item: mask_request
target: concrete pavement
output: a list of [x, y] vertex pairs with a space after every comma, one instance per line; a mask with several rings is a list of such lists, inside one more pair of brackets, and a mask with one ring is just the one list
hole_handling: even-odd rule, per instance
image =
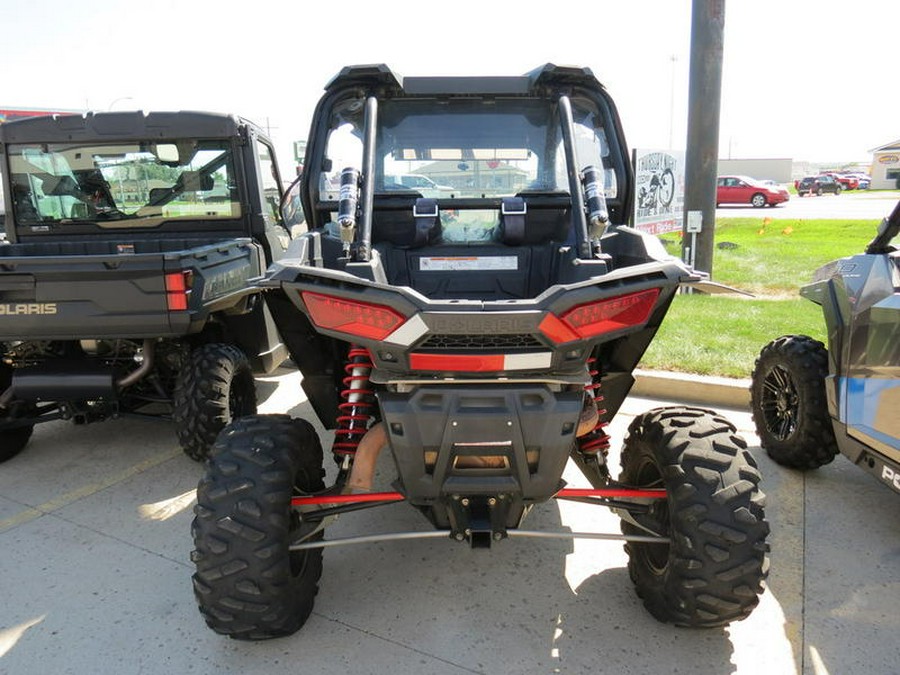
[[[896, 672], [900, 554], [900, 501], [844, 458], [806, 475], [776, 467], [759, 448], [747, 409], [718, 407], [742, 430], [761, 466], [772, 532], [770, 582], [758, 608], [748, 619], [723, 630], [686, 631], [657, 623], [643, 609], [628, 578], [620, 542], [509, 540], [485, 552], [438, 540], [387, 543], [328, 549], [316, 609], [306, 626], [293, 637], [260, 643], [242, 643], [215, 636], [202, 622], [191, 595], [190, 528], [195, 486], [204, 469], [182, 455], [168, 424], [127, 419], [84, 428], [53, 422], [38, 427], [28, 450], [0, 467], [0, 559], [4, 603], [0, 612], [0, 672], [12, 675], [43, 673], [379, 673], [700, 673], [830, 674]], [[606, 510], [575, 503], [552, 503], [536, 508], [526, 521], [529, 529], [618, 532], [618, 519]], [[419, 513], [401, 504], [342, 517], [327, 534], [333, 538], [356, 534], [429, 528]], [[299, 374], [286, 371], [260, 381], [261, 411], [311, 416], [308, 403], [300, 402]], [[611, 425], [613, 462], [632, 416], [657, 405], [654, 374], [638, 375], [638, 389]], [[393, 476], [388, 453], [381, 458], [377, 479], [385, 488]], [[573, 487], [585, 485], [577, 471], [569, 469], [565, 476]], [[681, 383], [681, 394], [694, 388]]]

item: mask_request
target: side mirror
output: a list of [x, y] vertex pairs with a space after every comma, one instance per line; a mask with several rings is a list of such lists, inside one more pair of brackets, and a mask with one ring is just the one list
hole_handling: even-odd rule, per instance
[[292, 237], [306, 230], [306, 228], [297, 228], [298, 225], [304, 225], [306, 221], [300, 197], [300, 183], [303, 177], [302, 174], [296, 177], [285, 191], [282, 197], [280, 205], [280, 210], [285, 227], [291, 232]]

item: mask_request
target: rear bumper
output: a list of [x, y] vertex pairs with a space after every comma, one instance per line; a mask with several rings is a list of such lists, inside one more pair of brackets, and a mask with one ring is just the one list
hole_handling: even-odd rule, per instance
[[448, 510], [453, 501], [468, 498], [501, 499], [513, 506], [505, 513], [506, 527], [516, 527], [527, 505], [548, 499], [564, 485], [561, 476], [574, 443], [584, 395], [580, 388], [558, 391], [539, 384], [519, 386], [420, 386], [407, 393], [383, 392], [379, 394], [380, 407], [404, 494], [413, 505], [432, 508], [438, 526], [449, 526]]

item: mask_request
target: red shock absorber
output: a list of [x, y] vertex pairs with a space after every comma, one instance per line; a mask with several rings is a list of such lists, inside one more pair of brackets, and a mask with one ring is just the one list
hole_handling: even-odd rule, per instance
[[593, 430], [577, 439], [579, 450], [585, 455], [595, 455], [602, 452], [604, 455], [609, 451], [611, 437], [604, 431], [609, 422], [603, 421], [606, 410], [602, 407], [603, 397], [601, 393], [602, 384], [600, 371], [595, 358], [591, 357], [587, 362], [591, 383], [585, 386], [585, 391], [593, 397], [598, 413], [598, 421]]
[[361, 440], [368, 428], [369, 422], [373, 416], [372, 409], [374, 405], [374, 392], [370, 387], [369, 379], [373, 365], [369, 351], [356, 345], [351, 345], [348, 354], [347, 362], [344, 367], [345, 375], [342, 381], [344, 387], [341, 392], [342, 401], [338, 406], [339, 412], [332, 451], [337, 456], [354, 455]]

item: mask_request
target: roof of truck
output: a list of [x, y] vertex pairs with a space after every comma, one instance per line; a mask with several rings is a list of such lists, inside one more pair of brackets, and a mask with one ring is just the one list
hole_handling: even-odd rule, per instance
[[326, 86], [326, 90], [348, 86], [368, 86], [381, 85], [400, 93], [411, 95], [476, 95], [481, 94], [504, 95], [532, 95], [541, 85], [578, 85], [593, 88], [603, 88], [589, 67], [567, 66], [548, 63], [520, 76], [451, 76], [405, 77], [397, 73], [385, 64], [373, 64], [345, 66]]
[[230, 114], [194, 111], [150, 112], [137, 111], [133, 112], [89, 112], [82, 115], [50, 115], [9, 122], [0, 126], [0, 142], [9, 143], [43, 142], [145, 140], [173, 138], [214, 138], [233, 137], [239, 134], [242, 126], [248, 125], [259, 129], [249, 121]]

